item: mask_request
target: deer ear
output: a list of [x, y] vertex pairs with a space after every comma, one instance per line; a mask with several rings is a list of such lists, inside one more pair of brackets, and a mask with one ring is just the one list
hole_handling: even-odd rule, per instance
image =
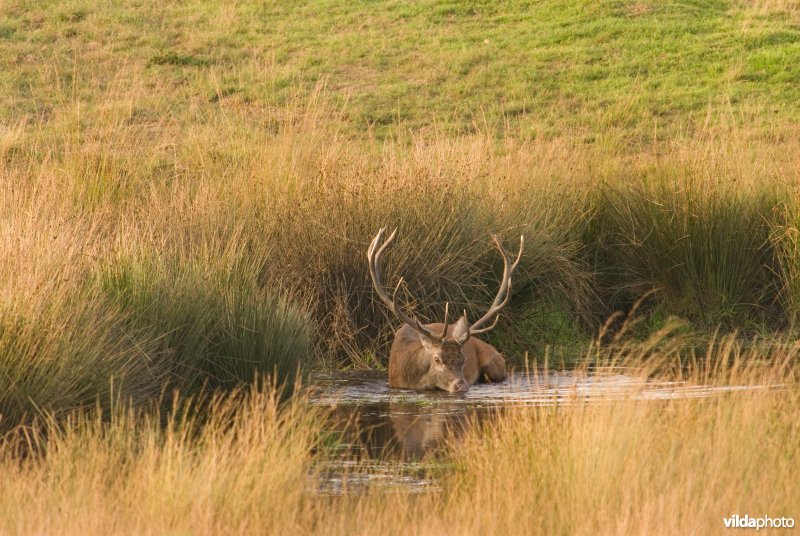
[[437, 343], [437, 342], [422, 332], [418, 332], [419, 337], [422, 344], [426, 351], [430, 352]]
[[454, 326], [451, 336], [455, 341], [462, 345], [467, 342], [470, 336], [469, 326], [466, 315], [466, 311], [459, 319]]

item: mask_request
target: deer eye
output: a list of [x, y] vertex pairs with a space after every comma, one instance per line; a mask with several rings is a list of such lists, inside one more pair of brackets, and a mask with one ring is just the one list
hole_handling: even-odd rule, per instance
[[434, 362], [437, 364], [441, 364], [442, 362], [441, 357], [437, 355], [438, 356], [434, 356]]

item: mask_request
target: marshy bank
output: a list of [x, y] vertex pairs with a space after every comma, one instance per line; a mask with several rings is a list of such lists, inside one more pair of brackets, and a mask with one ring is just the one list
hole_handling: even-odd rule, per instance
[[[292, 385], [297, 370], [381, 369], [394, 322], [373, 296], [363, 256], [370, 237], [382, 226], [398, 226], [401, 239], [387, 259], [387, 281], [405, 277], [401, 300], [423, 320], [440, 320], [445, 302], [475, 318], [494, 294], [500, 266], [488, 240], [491, 231], [508, 240], [524, 233], [527, 251], [516, 276], [512, 304], [490, 341], [515, 363], [542, 362], [548, 348], [565, 363], [577, 361], [611, 315], [628, 312], [644, 295], [631, 336], [640, 341], [682, 322], [682, 335], [699, 355], [712, 330], [735, 331], [748, 341], [792, 340], [799, 308], [800, 144], [794, 111], [797, 87], [784, 81], [794, 72], [794, 11], [783, 2], [646, 6], [541, 4], [447, 8], [349, 5], [328, 16], [326, 29], [361, 52], [333, 51], [308, 31], [313, 3], [295, 11], [276, 5], [97, 5], [79, 0], [68, 5], [11, 3], [1, 7], [0, 92], [9, 104], [0, 114], [0, 429], [41, 414], [66, 412], [117, 396], [141, 406], [175, 387], [188, 397], [204, 386], [228, 388], [269, 373]], [[411, 90], [401, 65], [416, 65], [408, 42], [421, 47], [434, 84], [415, 79]], [[385, 26], [380, 33], [351, 28], [350, 20], [370, 20]], [[675, 47], [667, 50], [642, 37], [660, 31]], [[523, 20], [537, 31], [509, 32], [511, 20]], [[618, 336], [622, 321], [610, 323], [606, 343]]]
[[[406, 279], [401, 298], [421, 320], [439, 320], [445, 302], [475, 318], [491, 301], [501, 266], [489, 243], [489, 232], [526, 237], [526, 251], [517, 273], [511, 307], [490, 340], [520, 366], [524, 355], [540, 363], [548, 346], [574, 361], [615, 311], [629, 312], [641, 297], [636, 324], [626, 335], [641, 340], [679, 322], [686, 340], [704, 341], [712, 330], [737, 331], [746, 339], [791, 339], [798, 310], [798, 231], [800, 206], [795, 183], [800, 166], [796, 141], [758, 142], [757, 138], [709, 129], [703, 136], [664, 144], [633, 156], [617, 145], [588, 146], [564, 141], [431, 137], [380, 143], [354, 139], [326, 123], [324, 105], [294, 110], [294, 119], [275, 132], [255, 129], [232, 112], [175, 136], [171, 123], [128, 124], [117, 107], [91, 129], [83, 129], [78, 108], [61, 118], [60, 126], [39, 124], [4, 132], [0, 165], [0, 238], [5, 255], [0, 260], [0, 367], [0, 406], [5, 427], [40, 411], [70, 410], [115, 395], [141, 402], [175, 386], [188, 395], [204, 384], [232, 386], [261, 374], [276, 374], [290, 385], [297, 369], [382, 368], [394, 322], [374, 296], [366, 271], [365, 246], [380, 225], [398, 225], [401, 239], [386, 260], [386, 280]], [[610, 323], [607, 337], [616, 338], [621, 323]]]

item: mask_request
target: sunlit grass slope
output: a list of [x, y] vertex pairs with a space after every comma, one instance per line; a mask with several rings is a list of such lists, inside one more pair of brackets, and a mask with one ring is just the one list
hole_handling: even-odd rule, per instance
[[186, 124], [202, 119], [204, 109], [234, 105], [259, 113], [308, 94], [323, 81], [345, 111], [340, 120], [354, 131], [386, 136], [405, 128], [420, 129], [436, 124], [464, 133], [480, 125], [530, 136], [580, 135], [584, 141], [596, 141], [598, 134], [616, 131], [635, 146], [697, 127], [709, 109], [729, 111], [741, 121], [771, 131], [787, 120], [795, 120], [800, 87], [798, 6], [792, 1], [556, 1], [346, 2], [308, 0], [297, 2], [241, 2], [223, 5], [205, 2], [5, 2], [0, 9], [0, 94], [6, 104], [0, 114], [5, 122], [57, 115], [65, 93], [91, 108], [98, 103], [87, 79], [105, 86], [139, 84], [148, 89], [171, 88], [168, 101], [144, 97], [133, 104], [136, 119], [171, 116]]

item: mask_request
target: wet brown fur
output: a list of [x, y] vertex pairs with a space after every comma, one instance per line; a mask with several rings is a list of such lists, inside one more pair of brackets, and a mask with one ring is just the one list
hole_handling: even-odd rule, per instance
[[[437, 388], [430, 373], [432, 359], [423, 345], [419, 333], [408, 325], [404, 325], [396, 331], [389, 358], [389, 385], [396, 388], [431, 389]], [[470, 386], [480, 381], [496, 382], [506, 378], [505, 359], [493, 346], [474, 337], [470, 337], [462, 346], [448, 338], [442, 345], [442, 359], [446, 363], [459, 359], [462, 352], [465, 359], [464, 369], [464, 379]], [[432, 323], [425, 326], [435, 332], [440, 333], [444, 325], [440, 323]], [[455, 327], [451, 324], [448, 328], [448, 336], [453, 333]]]

